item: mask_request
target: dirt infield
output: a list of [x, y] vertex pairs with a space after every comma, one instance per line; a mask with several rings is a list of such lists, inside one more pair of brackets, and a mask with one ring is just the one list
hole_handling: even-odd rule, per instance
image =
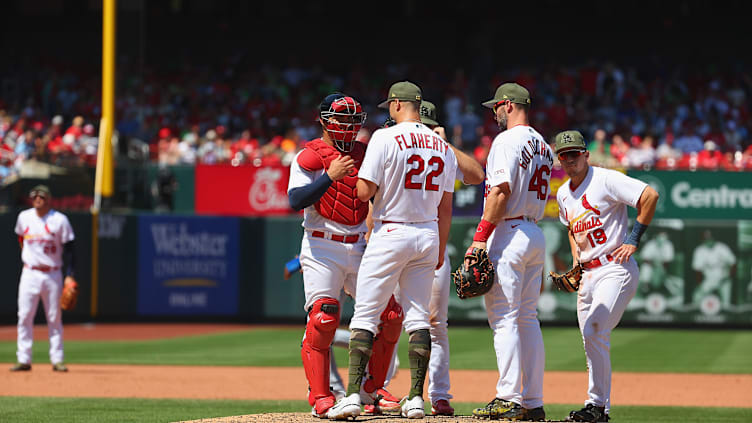
[[[164, 366], [71, 364], [69, 374], [54, 373], [48, 363], [35, 363], [32, 372], [1, 373], [0, 396], [70, 397], [70, 387], [75, 386], [75, 395], [81, 397], [104, 397], [260, 400], [304, 400], [307, 387], [302, 367]], [[699, 404], [712, 404], [717, 407], [752, 407], [752, 375], [686, 374], [657, 374], [616, 372], [613, 376], [612, 403], [622, 405], [668, 406], [695, 406]], [[97, 324], [93, 325], [66, 325], [65, 340], [103, 340], [150, 339], [253, 329], [251, 325], [214, 325], [210, 324], [154, 325]], [[451, 370], [452, 393], [456, 402], [484, 402], [494, 393], [497, 371]], [[585, 394], [588, 374], [583, 372], [545, 372], [544, 391], [546, 403], [553, 404], [581, 403]], [[317, 421], [307, 414], [295, 413], [282, 415], [274, 414], [250, 416], [237, 416], [226, 419], [204, 419], [200, 422], [303, 421]], [[397, 395], [409, 391], [409, 371], [401, 368], [389, 389]], [[0, 327], [0, 340], [15, 340], [15, 327]], [[388, 422], [393, 420], [386, 416], [358, 418], [365, 421]], [[35, 339], [46, 338], [46, 327], [35, 327]], [[464, 421], [460, 417], [447, 420], [431, 417], [430, 421]]]

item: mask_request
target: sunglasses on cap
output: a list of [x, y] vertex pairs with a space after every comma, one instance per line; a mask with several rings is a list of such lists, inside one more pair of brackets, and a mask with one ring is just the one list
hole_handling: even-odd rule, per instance
[[29, 196], [30, 196], [31, 199], [35, 199], [36, 197], [40, 197], [43, 199], [47, 199], [48, 197], [47, 193], [42, 191], [31, 191]]
[[584, 154], [585, 150], [570, 150], [568, 151], [562, 152], [558, 154], [558, 157], [560, 161], [566, 160], [570, 160], [579, 158], [580, 156]]

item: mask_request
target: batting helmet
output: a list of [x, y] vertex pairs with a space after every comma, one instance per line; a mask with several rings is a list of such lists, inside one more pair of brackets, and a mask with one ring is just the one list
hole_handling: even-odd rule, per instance
[[360, 103], [353, 98], [340, 93], [329, 94], [321, 103], [319, 115], [322, 126], [334, 142], [336, 147], [343, 152], [347, 152], [351, 151], [357, 135], [366, 119], [366, 114], [362, 109]]

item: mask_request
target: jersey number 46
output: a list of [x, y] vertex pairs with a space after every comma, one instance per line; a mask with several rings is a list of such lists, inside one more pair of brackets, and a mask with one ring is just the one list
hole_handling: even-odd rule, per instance
[[548, 181], [550, 177], [551, 172], [549, 167], [545, 165], [541, 165], [536, 168], [529, 183], [528, 187], [528, 191], [537, 192], [537, 199], [546, 201], [548, 193]]
[[[407, 171], [405, 179], [405, 189], [414, 189], [419, 190], [423, 189], [424, 181], [420, 180], [416, 181], [413, 179], [416, 175], [419, 179], [425, 168], [425, 160], [419, 155], [415, 154], [407, 158], [407, 164], [414, 166]], [[440, 175], [444, 169], [444, 161], [439, 157], [433, 156], [428, 160], [428, 164], [433, 170], [426, 175], [425, 182], [425, 190], [432, 191], [439, 191], [439, 185], [434, 183], [434, 179]]]

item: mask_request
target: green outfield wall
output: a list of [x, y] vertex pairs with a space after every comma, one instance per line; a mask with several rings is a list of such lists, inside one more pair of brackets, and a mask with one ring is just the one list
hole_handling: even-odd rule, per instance
[[[91, 216], [87, 213], [68, 213], [76, 234], [77, 267], [76, 274], [81, 286], [81, 296], [75, 310], [65, 313], [69, 320], [228, 319], [246, 321], [292, 321], [305, 319], [302, 275], [298, 272], [288, 280], [283, 279], [283, 264], [298, 254], [303, 233], [300, 217], [253, 218], [144, 214], [101, 214], [99, 224], [98, 294], [94, 302], [91, 297]], [[752, 326], [752, 220], [701, 220], [655, 219], [645, 236], [636, 257], [640, 267], [640, 282], [638, 290], [623, 318], [624, 323], [672, 325], [735, 325]], [[18, 280], [22, 268], [17, 240], [10, 235], [0, 240], [0, 252], [6, 259], [7, 266], [0, 294], [0, 316], [5, 323], [14, 323]], [[539, 222], [547, 241], [544, 273], [565, 270], [572, 263], [564, 227], [556, 219]], [[539, 305], [539, 315], [542, 322], [575, 322], [576, 296], [553, 290], [546, 277]], [[453, 220], [448, 249], [453, 269], [460, 263], [464, 251], [471, 241], [478, 218], [459, 218]], [[486, 316], [482, 298], [460, 300], [452, 290], [449, 303], [449, 320], [484, 323]], [[0, 225], [11, 229], [15, 222], [15, 213], [0, 214]], [[343, 315], [346, 320], [352, 313], [352, 300], [346, 298]], [[38, 321], [43, 321], [40, 307]]]

